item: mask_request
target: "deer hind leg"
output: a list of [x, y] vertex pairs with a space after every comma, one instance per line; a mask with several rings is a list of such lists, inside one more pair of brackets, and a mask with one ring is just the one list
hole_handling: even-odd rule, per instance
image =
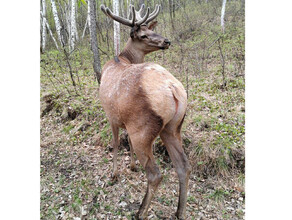
[[129, 136], [128, 134], [128, 141], [130, 148], [130, 155], [131, 159], [130, 168], [131, 170], [137, 172], [136, 162], [135, 161], [133, 148], [130, 137]]
[[160, 136], [165, 145], [178, 175], [179, 181], [179, 198], [177, 211], [175, 216], [179, 219], [185, 219], [186, 206], [187, 198], [187, 194], [189, 181], [189, 177], [191, 170], [187, 157], [182, 146], [180, 131], [180, 127], [182, 123], [183, 119], [182, 120], [180, 126], [177, 126], [176, 123], [166, 125], [160, 134]]
[[113, 161], [113, 169], [112, 178], [115, 180], [117, 180], [118, 176], [117, 163], [117, 156], [119, 144], [119, 127], [113, 123], [112, 122], [110, 123], [113, 136], [112, 142], [113, 148], [113, 154], [114, 152]]
[[131, 135], [131, 133], [129, 133], [132, 143], [133, 148], [136, 154], [138, 159], [145, 170], [146, 171], [146, 175], [148, 182], [147, 186], [147, 190], [141, 205], [137, 214], [136, 213], [136, 218], [139, 219], [146, 219], [148, 214], [148, 210], [152, 199], [162, 179], [162, 176], [156, 163], [152, 152], [152, 144], [156, 136], [150, 139], [148, 134], [144, 131], [140, 131], [142, 132], [136, 132]]

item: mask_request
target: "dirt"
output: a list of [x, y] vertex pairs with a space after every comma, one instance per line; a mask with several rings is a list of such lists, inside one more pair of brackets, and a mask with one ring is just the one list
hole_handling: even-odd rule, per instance
[[[130, 155], [126, 140], [122, 144], [119, 151], [118, 161], [119, 177], [117, 182], [112, 182], [111, 175], [113, 154], [108, 146], [101, 146], [96, 135], [89, 136], [87, 140], [77, 144], [72, 143], [72, 134], [63, 132], [64, 126], [62, 121], [57, 118], [52, 110], [41, 118], [41, 213], [41, 219], [132, 219], [133, 215], [137, 212], [146, 190], [146, 176], [140, 165], [137, 173], [130, 171]], [[244, 187], [232, 178], [221, 178], [215, 175], [204, 177], [196, 175], [194, 171], [190, 177], [187, 210], [187, 219], [244, 219], [245, 205]], [[178, 180], [177, 175], [167, 155], [163, 150], [163, 146], [158, 143], [155, 149], [155, 155], [160, 166], [164, 178], [149, 209], [149, 219], [171, 219], [176, 209], [178, 198]], [[78, 129], [79, 135], [86, 129]]]

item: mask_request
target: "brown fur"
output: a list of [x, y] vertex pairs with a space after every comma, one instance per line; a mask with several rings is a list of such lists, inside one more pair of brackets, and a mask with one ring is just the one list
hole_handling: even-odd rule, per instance
[[[100, 87], [100, 100], [110, 122], [113, 135], [114, 158], [113, 177], [117, 177], [118, 173], [117, 164], [117, 153], [119, 142], [118, 132], [120, 128], [126, 128], [128, 132], [131, 152], [131, 168], [135, 169], [135, 163], [133, 157], [133, 150], [136, 154], [138, 159], [145, 170], [148, 181], [147, 190], [137, 215], [138, 220], [147, 218], [148, 209], [152, 198], [162, 179], [162, 177], [153, 155], [152, 150], [152, 145], [159, 134], [165, 144], [179, 177], [180, 185], [179, 203], [176, 215], [179, 219], [185, 219], [186, 202], [190, 169], [187, 159], [182, 146], [180, 131], [186, 110], [187, 100], [186, 93], [182, 85], [175, 77], [162, 67], [153, 63], [144, 63], [144, 58], [146, 54], [162, 48], [167, 49], [170, 44], [168, 40], [156, 34], [146, 26], [142, 26], [133, 32], [133, 38], [130, 37], [125, 48], [117, 59], [107, 62], [103, 68]], [[154, 23], [151, 28], [155, 27]]]

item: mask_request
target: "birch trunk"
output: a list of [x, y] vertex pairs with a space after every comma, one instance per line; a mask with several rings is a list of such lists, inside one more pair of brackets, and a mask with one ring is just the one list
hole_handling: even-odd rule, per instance
[[85, 32], [88, 24], [89, 16], [87, 16], [86, 23], [85, 23], [82, 35], [82, 39], [81, 37], [82, 41], [85, 35]]
[[[114, 22], [114, 46], [115, 56], [118, 56], [120, 53], [120, 23], [115, 21]], [[119, 0], [113, 0], [113, 13], [118, 16], [119, 16]]]
[[224, 24], [225, 26], [224, 20], [225, 12], [226, 0], [223, 0], [222, 6], [221, 17], [221, 25], [223, 33], [224, 33]]
[[78, 40], [78, 37], [76, 23], [76, 0], [71, 0], [71, 28], [70, 45], [70, 51], [73, 51], [75, 47], [75, 41]]
[[42, 16], [43, 21], [45, 24], [49, 32], [49, 33], [53, 40], [57, 49], [59, 49], [57, 42], [53, 35], [49, 25], [47, 21], [42, 12], [40, 12], [41, 14], [41, 18]]
[[56, 27], [56, 31], [57, 31], [58, 38], [62, 46], [63, 45], [64, 47], [64, 43], [61, 33], [61, 27], [58, 15], [56, 6], [55, 1], [56, 0], [51, 0], [52, 9], [55, 23]]
[[71, 24], [70, 9], [70, 5], [69, 2], [65, 10], [66, 14], [65, 14], [67, 29], [68, 37], [68, 41], [67, 41], [70, 46], [71, 32]]
[[[45, 19], [42, 19], [42, 49], [43, 53], [45, 51], [46, 41], [46, 26]], [[42, 0], [42, 12], [44, 18], [46, 15], [46, 4], [45, 0]]]
[[97, 38], [96, 25], [96, 1], [94, 0], [90, 0], [88, 1], [88, 5], [89, 25], [90, 36], [91, 44], [91, 49], [93, 53], [94, 62], [93, 63], [94, 72], [95, 72], [98, 83], [100, 83], [101, 75], [101, 69], [100, 58], [98, 48]]

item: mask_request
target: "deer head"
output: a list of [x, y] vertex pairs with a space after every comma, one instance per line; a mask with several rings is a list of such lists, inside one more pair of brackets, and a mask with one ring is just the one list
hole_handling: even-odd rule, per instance
[[116, 15], [107, 7], [101, 4], [101, 10], [108, 16], [114, 20], [131, 28], [130, 36], [132, 40], [132, 46], [138, 50], [142, 51], [146, 54], [160, 49], [168, 49], [171, 43], [168, 39], [161, 36], [157, 34], [153, 31], [157, 24], [157, 21], [153, 21], [158, 15], [160, 11], [160, 5], [156, 5], [155, 9], [150, 15], [150, 9], [148, 7], [144, 16], [142, 18], [142, 12], [145, 7], [143, 3], [139, 11], [135, 10], [134, 6], [130, 5], [131, 12], [130, 19], [126, 19]]

